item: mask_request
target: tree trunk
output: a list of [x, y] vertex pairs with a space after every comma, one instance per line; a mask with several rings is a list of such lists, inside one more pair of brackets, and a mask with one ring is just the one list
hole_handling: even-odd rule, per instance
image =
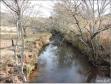
[[[25, 75], [23, 71], [24, 63], [24, 38], [23, 29], [21, 23], [21, 15], [19, 13], [17, 16], [17, 33], [18, 31], [17, 35], [18, 33], [17, 38], [18, 42], [17, 40], [18, 44], [17, 42], [17, 49], [20, 51], [18, 53], [20, 57], [20, 59], [18, 58], [20, 61], [20, 63], [18, 63], [20, 66], [20, 71], [19, 71], [21, 76], [22, 76], [23, 81], [24, 81], [25, 83], [26, 79]], [[18, 62], [19, 62], [19, 61], [18, 60]]]

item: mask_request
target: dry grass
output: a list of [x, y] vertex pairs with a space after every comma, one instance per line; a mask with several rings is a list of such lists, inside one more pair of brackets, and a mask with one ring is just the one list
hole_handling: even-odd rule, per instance
[[[16, 33], [11, 32], [9, 31], [5, 31], [3, 30], [1, 34], [0, 43], [0, 54], [1, 58], [0, 69], [0, 73], [4, 71], [5, 76], [4, 77], [2, 73], [2, 77], [5, 78], [10, 75], [8, 75], [9, 73], [7, 72], [10, 72], [10, 67], [7, 68], [8, 64], [10, 64], [14, 65], [15, 60], [14, 59], [13, 57], [14, 55], [13, 49], [14, 50], [13, 48], [15, 47], [12, 47], [12, 40], [13, 38], [15, 44]], [[24, 40], [25, 42], [25, 47], [28, 42], [31, 46], [27, 46], [29, 47], [30, 47], [30, 49], [34, 52], [27, 51], [27, 53], [25, 48], [24, 56], [25, 54], [25, 58], [24, 62], [26, 65], [27, 71], [28, 69], [27, 75], [31, 75], [29, 74], [33, 71], [31, 70], [36, 66], [34, 65], [37, 60], [36, 56], [39, 54], [36, 54], [40, 52], [40, 50], [38, 48], [40, 47], [40, 49], [42, 47], [43, 47], [44, 46], [39, 47], [36, 49], [34, 49], [33, 44], [30, 43], [32, 43], [38, 39], [41, 39], [43, 40], [45, 41], [50, 38], [45, 38], [52, 35], [49, 33], [37, 33], [39, 34], [30, 35], [29, 34], [27, 38], [26, 36]], [[40, 40], [41, 44], [43, 42]], [[17, 83], [19, 81], [18, 79]], [[44, 37], [45, 39], [42, 38]], [[45, 46], [45, 43], [44, 44]]]
[[111, 32], [105, 31], [101, 33], [100, 36], [100, 42], [104, 47], [111, 46]]
[[44, 32], [42, 33], [32, 34], [27, 37], [24, 39], [26, 43], [26, 41], [34, 41], [43, 37], [50, 36], [51, 36], [51, 34], [46, 32]]

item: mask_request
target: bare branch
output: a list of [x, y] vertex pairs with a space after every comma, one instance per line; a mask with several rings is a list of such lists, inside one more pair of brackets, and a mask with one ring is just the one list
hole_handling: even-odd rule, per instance
[[106, 30], [111, 29], [111, 23], [110, 25], [106, 25], [105, 28], [99, 30], [91, 36], [91, 39], [95, 39], [93, 38], [95, 37], [100, 33]]
[[17, 10], [9, 4], [7, 4], [9, 3], [4, 0], [1, 1], [10, 9], [14, 12], [17, 13]]

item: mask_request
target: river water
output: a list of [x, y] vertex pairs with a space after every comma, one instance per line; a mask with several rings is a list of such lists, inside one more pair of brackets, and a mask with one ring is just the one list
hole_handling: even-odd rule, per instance
[[[39, 58], [39, 76], [37, 76], [32, 80], [31, 81], [31, 82], [36, 83], [76, 83], [87, 82], [88, 76], [88, 74], [90, 67], [88, 64], [86, 59], [84, 55], [83, 57], [79, 52], [76, 52], [78, 51], [73, 49], [75, 48], [71, 48], [73, 47], [66, 44], [60, 47], [56, 46], [52, 44], [49, 44], [43, 51], [40, 55]], [[97, 79], [96, 79], [92, 77], [92, 79], [88, 82], [97, 82]], [[102, 82], [100, 81], [102, 80], [98, 81], [98, 82]], [[100, 78], [99, 75], [98, 78]]]

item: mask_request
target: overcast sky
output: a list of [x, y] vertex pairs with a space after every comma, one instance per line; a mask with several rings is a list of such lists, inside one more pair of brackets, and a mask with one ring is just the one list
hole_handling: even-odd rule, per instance
[[[31, 1], [31, 5], [34, 5], [34, 9], [33, 7], [30, 11], [28, 9], [28, 13], [31, 12], [31, 15], [44, 17], [49, 17], [51, 14], [53, 10], [53, 8], [55, 1], [53, 0], [37, 0], [39, 1], [35, 0], [29, 0]], [[2, 3], [1, 4], [1, 11], [4, 12], [8, 12], [8, 10], [6, 6]], [[38, 13], [33, 12], [35, 11]], [[34, 15], [34, 14], [35, 14], [36, 15]]]
[[[55, 0], [30, 0], [31, 4], [32, 7], [34, 4], [34, 8], [31, 9], [26, 11], [25, 15], [29, 15], [28, 14], [32, 16], [38, 16], [43, 17], [47, 17], [51, 16], [51, 15], [53, 11], [53, 7], [56, 2]], [[5, 7], [6, 6], [1, 3], [1, 11], [4, 12], [8, 12], [7, 8]], [[109, 11], [108, 9], [110, 8], [107, 8], [106, 13], [110, 12]], [[96, 8], [97, 8], [96, 4], [95, 7]], [[31, 13], [30, 14], [30, 12], [31, 12]]]

